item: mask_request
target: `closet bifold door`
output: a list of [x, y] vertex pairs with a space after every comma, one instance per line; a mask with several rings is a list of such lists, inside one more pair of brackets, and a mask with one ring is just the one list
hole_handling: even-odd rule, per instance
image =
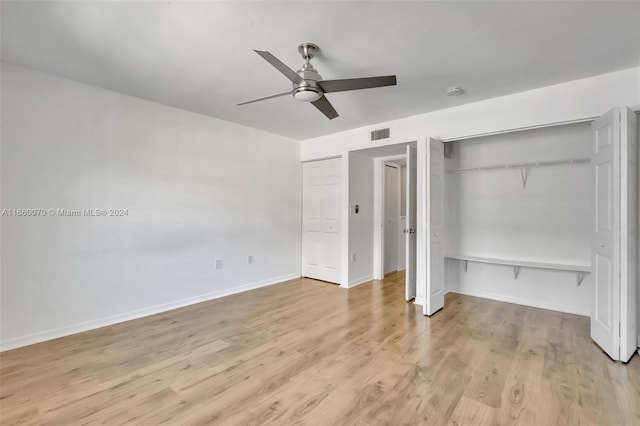
[[636, 179], [637, 167], [637, 149], [636, 116], [626, 108], [612, 110], [592, 122], [593, 138], [592, 162], [594, 185], [594, 209], [592, 235], [592, 272], [594, 291], [591, 319], [591, 338], [614, 360], [627, 362], [638, 346], [636, 310], [637, 263], [636, 202], [638, 188]]
[[301, 251], [301, 276], [339, 284], [341, 277], [341, 248], [340, 244], [341, 228], [340, 201], [341, 189], [341, 158], [331, 159], [302, 163], [302, 228]]
[[423, 309], [424, 315], [430, 316], [444, 307], [444, 296], [445, 292], [444, 279], [444, 254], [443, 250], [444, 230], [444, 146], [442, 142], [436, 139], [428, 138], [427, 142], [426, 177], [426, 230], [425, 234], [426, 240], [426, 299]]

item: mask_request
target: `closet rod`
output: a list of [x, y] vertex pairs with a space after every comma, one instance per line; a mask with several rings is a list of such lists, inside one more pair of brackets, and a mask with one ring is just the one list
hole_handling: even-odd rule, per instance
[[547, 161], [543, 161], [523, 163], [514, 163], [479, 167], [465, 168], [460, 168], [454, 170], [457, 172], [475, 171], [492, 170], [497, 170], [518, 168], [543, 167], [578, 164], [587, 164], [591, 162], [591, 158], [580, 158], [578, 159]]

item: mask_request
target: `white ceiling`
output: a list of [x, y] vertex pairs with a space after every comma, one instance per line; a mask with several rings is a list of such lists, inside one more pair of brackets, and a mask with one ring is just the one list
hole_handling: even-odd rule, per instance
[[[540, 2], [534, 1], [474, 2], [320, 2], [184, 2], [180, 1], [120, 2], [2, 1], [1, 60], [131, 95], [299, 139], [304, 139], [493, 97], [640, 65], [640, 2]], [[239, 107], [235, 103], [289, 89], [290, 83], [251, 49], [268, 50], [296, 70], [303, 62], [297, 51], [298, 43], [311, 40], [322, 48], [312, 63], [325, 79], [397, 74], [398, 86], [327, 95], [341, 116], [330, 121], [310, 105], [301, 104], [288, 96]], [[457, 98], [446, 97], [442, 91], [451, 85], [463, 86], [467, 94]]]

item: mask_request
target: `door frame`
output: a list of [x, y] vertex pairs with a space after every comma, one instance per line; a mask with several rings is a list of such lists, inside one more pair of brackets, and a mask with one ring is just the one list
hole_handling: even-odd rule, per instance
[[[374, 227], [373, 250], [373, 279], [381, 281], [384, 277], [384, 230], [383, 226], [384, 214], [384, 171], [385, 163], [389, 162], [393, 162], [393, 160], [406, 159], [406, 154], [400, 154], [396, 155], [379, 157], [374, 157]], [[401, 203], [400, 189], [401, 179], [398, 179], [398, 196], [398, 203]]]

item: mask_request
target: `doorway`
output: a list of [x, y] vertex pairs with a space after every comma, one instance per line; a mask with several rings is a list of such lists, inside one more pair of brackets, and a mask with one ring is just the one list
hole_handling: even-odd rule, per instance
[[[398, 270], [404, 270], [405, 300], [410, 301], [416, 299], [417, 287], [417, 243], [416, 239], [417, 217], [417, 164], [416, 145], [409, 143], [401, 146], [402, 154], [375, 158], [374, 175], [374, 199], [377, 213], [374, 228], [374, 279], [382, 279], [386, 274], [394, 271], [390, 266], [393, 261], [393, 254], [398, 253], [397, 260]], [[399, 181], [396, 185], [388, 182], [389, 165], [398, 167]], [[397, 189], [398, 197], [390, 196], [388, 189], [390, 185]], [[398, 227], [389, 216], [394, 216], [397, 211]], [[396, 250], [392, 247], [397, 240]], [[390, 204], [397, 205], [397, 210]], [[397, 231], [394, 238], [394, 227]], [[396, 241], [389, 243], [392, 238]], [[391, 251], [390, 256], [385, 253]]]
[[[416, 298], [416, 207], [417, 203], [416, 176], [416, 142], [403, 143], [353, 151], [349, 151], [348, 184], [349, 216], [348, 223], [348, 288], [375, 280], [382, 280], [386, 272], [400, 271], [395, 282], [405, 281], [406, 301]], [[385, 182], [395, 190], [395, 194], [386, 193], [390, 199], [389, 203], [385, 203]], [[385, 177], [385, 168], [394, 169], [396, 176]], [[412, 166], [413, 174], [409, 173], [409, 162]], [[413, 178], [402, 179], [405, 173]], [[385, 213], [385, 204], [392, 210]], [[385, 241], [386, 245], [387, 256], [385, 256]], [[410, 156], [412, 161], [407, 160]]]

